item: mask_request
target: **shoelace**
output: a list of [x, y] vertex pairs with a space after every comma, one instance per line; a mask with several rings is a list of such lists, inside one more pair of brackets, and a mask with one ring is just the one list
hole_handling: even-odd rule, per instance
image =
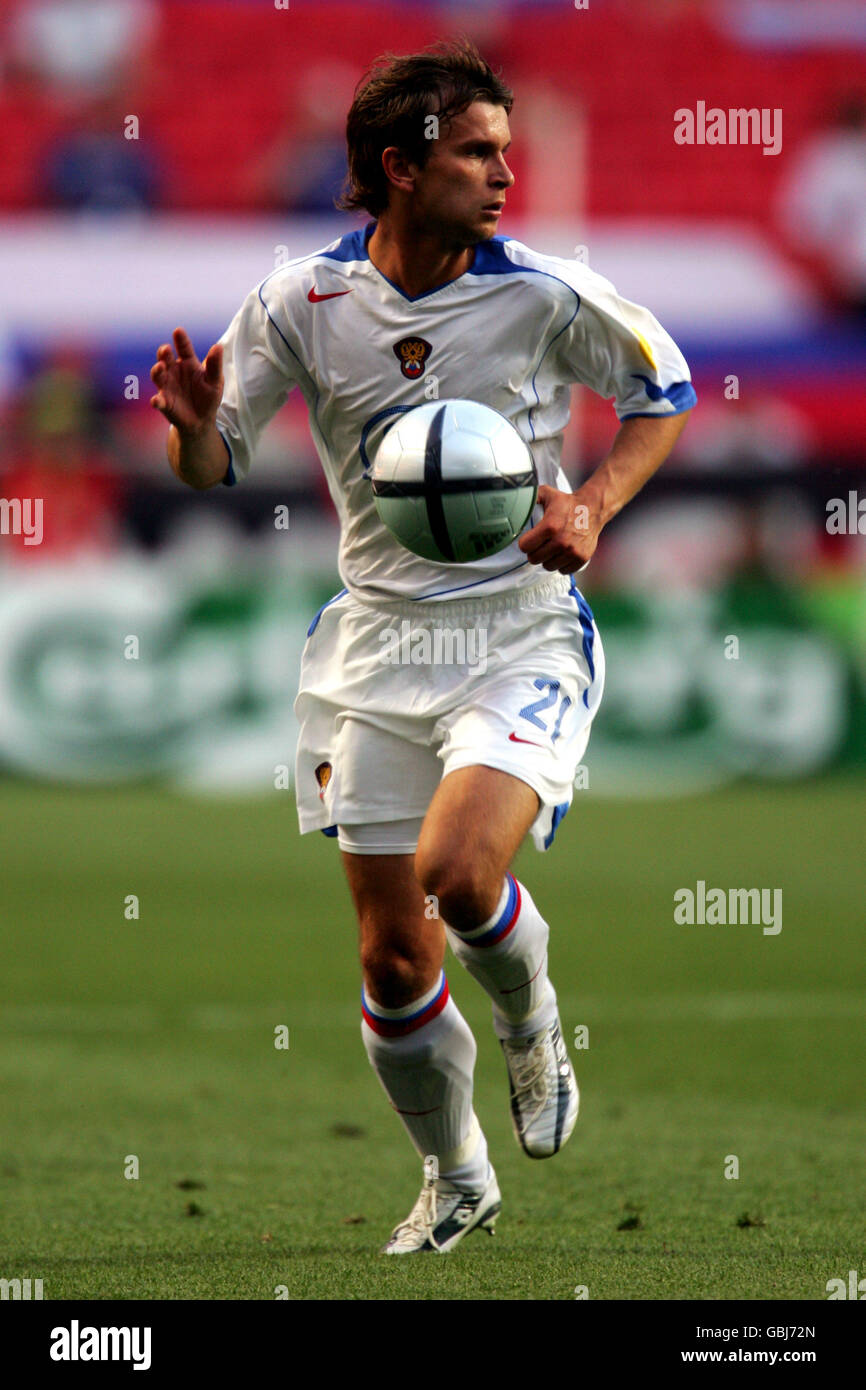
[[408, 1218], [394, 1233], [396, 1238], [409, 1233], [425, 1234], [434, 1226], [436, 1215], [436, 1181], [427, 1181], [424, 1186]]
[[510, 1068], [512, 1079], [518, 1099], [529, 1096], [538, 1101], [545, 1101], [548, 1093], [547, 1070], [547, 1052], [545, 1042], [541, 1041], [526, 1052], [517, 1043], [505, 1042], [505, 1047], [511, 1060]]

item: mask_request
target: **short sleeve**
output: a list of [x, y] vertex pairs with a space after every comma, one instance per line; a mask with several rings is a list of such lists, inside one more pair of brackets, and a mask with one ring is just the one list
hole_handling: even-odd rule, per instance
[[635, 416], [674, 415], [691, 409], [697, 400], [686, 361], [674, 341], [648, 310], [621, 297], [609, 281], [582, 266], [571, 270], [566, 282], [578, 297], [574, 314], [554, 345], [559, 369], [565, 381], [582, 383], [606, 399], [614, 398], [617, 417], [622, 420]]
[[257, 288], [249, 294], [220, 340], [224, 349], [224, 392], [215, 422], [226, 446], [229, 466], [224, 480], [229, 486], [247, 476], [262, 431], [286, 400], [291, 390], [300, 381], [300, 365], [270, 315]]

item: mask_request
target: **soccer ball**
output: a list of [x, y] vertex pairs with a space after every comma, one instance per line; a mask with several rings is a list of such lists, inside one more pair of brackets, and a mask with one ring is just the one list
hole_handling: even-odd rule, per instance
[[408, 411], [389, 428], [375, 456], [371, 477], [376, 508], [383, 523], [401, 544], [424, 559], [442, 563], [475, 561], [504, 549], [522, 532], [537, 500], [537, 472], [529, 449], [510, 422], [494, 410], [473, 400], [436, 400]]

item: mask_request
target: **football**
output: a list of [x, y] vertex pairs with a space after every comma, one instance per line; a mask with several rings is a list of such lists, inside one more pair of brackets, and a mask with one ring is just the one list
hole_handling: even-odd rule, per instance
[[523, 531], [535, 504], [538, 479], [530, 449], [512, 425], [495, 410], [472, 400], [451, 399], [430, 402], [405, 412], [388, 430], [375, 456], [371, 475], [374, 499], [379, 516], [392, 535], [409, 550], [429, 561], [467, 563], [492, 555], [508, 546]]

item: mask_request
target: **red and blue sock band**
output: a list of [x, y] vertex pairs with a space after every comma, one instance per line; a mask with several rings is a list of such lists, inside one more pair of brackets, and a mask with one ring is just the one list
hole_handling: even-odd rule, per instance
[[504, 905], [498, 909], [492, 922], [485, 923], [471, 932], [457, 933], [465, 943], [473, 947], [487, 947], [496, 945], [503, 941], [515, 927], [521, 911], [521, 892], [519, 882], [510, 873], [507, 874], [503, 891]]
[[450, 997], [447, 980], [443, 971], [437, 985], [423, 999], [398, 1010], [386, 1010], [371, 1001], [362, 988], [362, 1016], [369, 1027], [380, 1036], [394, 1038], [406, 1036], [426, 1025], [439, 1015], [445, 1007]]

